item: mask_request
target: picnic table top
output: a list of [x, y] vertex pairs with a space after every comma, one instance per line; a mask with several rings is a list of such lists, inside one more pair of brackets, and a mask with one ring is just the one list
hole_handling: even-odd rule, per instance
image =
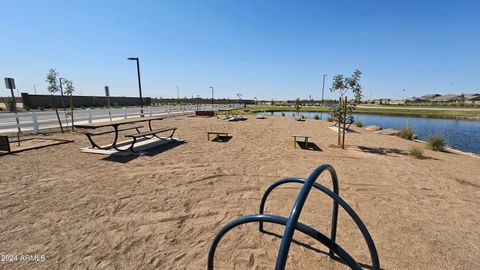
[[113, 126], [117, 126], [127, 124], [142, 122], [145, 122], [155, 120], [160, 120], [164, 119], [164, 117], [158, 116], [153, 116], [151, 117], [140, 117], [130, 118], [118, 120], [108, 122], [104, 122], [85, 124], [80, 124], [74, 125], [76, 129], [77, 128], [94, 129], [104, 127]]
[[312, 138], [310, 136], [298, 135], [293, 135], [292, 137], [296, 138], [297, 137], [310, 138]]

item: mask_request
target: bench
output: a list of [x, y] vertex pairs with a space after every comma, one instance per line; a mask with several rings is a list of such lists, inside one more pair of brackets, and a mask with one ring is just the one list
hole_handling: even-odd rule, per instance
[[[140, 133], [126, 135], [125, 137], [129, 137], [133, 139], [133, 141], [129, 148], [129, 150], [133, 152], [134, 145], [137, 139], [142, 137], [147, 138], [149, 137], [147, 136], [153, 136], [150, 138], [156, 137], [161, 140], [165, 140], [164, 139], [158, 136], [157, 135], [157, 134], [169, 131], [173, 131], [172, 132], [168, 137], [171, 141], [173, 138], [173, 136], [177, 128], [175, 127], [167, 127], [169, 128], [165, 128], [147, 131], [143, 132], [138, 132]], [[118, 149], [115, 145], [114, 148], [121, 151], [121, 149]]]
[[211, 131], [207, 132], [207, 140], [210, 141], [210, 135], [216, 135], [216, 139], [218, 142], [219, 138], [220, 137], [229, 137], [228, 132], [222, 132], [214, 131]]
[[215, 116], [215, 112], [213, 111], [195, 111], [195, 115], [198, 116], [202, 116], [211, 117]]
[[0, 150], [4, 151], [8, 153], [12, 152], [11, 151], [10, 144], [8, 136], [0, 136]]
[[[301, 142], [305, 143], [305, 147], [308, 148], [308, 139], [312, 137], [306, 136], [295, 135], [291, 137], [295, 138], [294, 139], [294, 148], [296, 148], [297, 144], [297, 142]], [[297, 138], [304, 138], [304, 140], [302, 141], [297, 140]]]

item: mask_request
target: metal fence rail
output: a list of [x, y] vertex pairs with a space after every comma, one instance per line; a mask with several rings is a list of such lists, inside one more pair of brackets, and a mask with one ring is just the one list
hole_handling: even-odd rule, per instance
[[[275, 267], [276, 270], [284, 270], [287, 260], [289, 251], [295, 230], [298, 230], [317, 240], [324, 245], [329, 248], [332, 259], [335, 254], [347, 265], [352, 269], [360, 270], [363, 267], [335, 242], [336, 238], [338, 211], [339, 205], [347, 212], [354, 221], [361, 232], [367, 244], [369, 250], [371, 261], [371, 270], [380, 270], [380, 264], [376, 248], [372, 238], [366, 227], [360, 218], [355, 212], [339, 195], [339, 189], [337, 176], [333, 167], [327, 164], [322, 164], [314, 170], [307, 179], [297, 178], [287, 178], [279, 180], [271, 185], [266, 191], [263, 196], [260, 205], [260, 214], [243, 216], [232, 221], [222, 228], [215, 237], [209, 250], [208, 259], [208, 269], [213, 270], [215, 253], [217, 247], [220, 241], [227, 232], [239, 225], [254, 222], [259, 222], [259, 232], [265, 232], [263, 225], [264, 222], [279, 224], [285, 226], [281, 244], [277, 257]], [[299, 222], [298, 221], [302, 209], [312, 187], [323, 192], [333, 199], [333, 205], [331, 231], [331, 237], [329, 238], [321, 233], [310, 227]], [[277, 187], [289, 183], [296, 183], [303, 184], [301, 188], [289, 217], [288, 218], [279, 216], [264, 214], [264, 206], [269, 194]], [[318, 178], [325, 170], [329, 170], [333, 185], [333, 191], [316, 182]]]

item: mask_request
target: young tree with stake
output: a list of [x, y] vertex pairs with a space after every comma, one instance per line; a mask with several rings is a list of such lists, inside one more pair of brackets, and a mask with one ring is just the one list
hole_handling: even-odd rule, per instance
[[[359, 82], [360, 81], [362, 72], [360, 70], [356, 69], [353, 74], [349, 77], [339, 74], [333, 77], [333, 81], [331, 89], [330, 87], [331, 92], [338, 92], [340, 95], [340, 101], [338, 105], [333, 106], [330, 112], [330, 116], [334, 119], [336, 119], [339, 127], [339, 135], [338, 142], [340, 145], [340, 125], [343, 124], [343, 133], [342, 148], [344, 147], [345, 127], [346, 121], [348, 117], [353, 119], [352, 112], [356, 108], [356, 104], [360, 102], [362, 97], [362, 88]], [[347, 101], [345, 96], [350, 89], [354, 96], [353, 100], [349, 102]]]

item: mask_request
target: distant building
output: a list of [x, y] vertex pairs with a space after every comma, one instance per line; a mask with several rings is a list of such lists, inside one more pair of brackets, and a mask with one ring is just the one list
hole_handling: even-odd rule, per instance
[[480, 103], [480, 94], [473, 93], [475, 94], [462, 94], [458, 95], [454, 94], [450, 94], [441, 96], [438, 96], [430, 100], [431, 102], [438, 103], [467, 103], [471, 104]]
[[461, 100], [460, 95], [451, 94], [447, 94], [449, 95], [438, 96], [430, 100], [431, 102], [438, 103], [453, 103]]
[[465, 102], [468, 103], [474, 104], [479, 103], [480, 103], [480, 94], [476, 93], [478, 94], [464, 94]]
[[430, 100], [420, 97], [410, 97], [412, 98], [408, 98], [405, 100], [405, 104], [410, 103], [429, 103], [430, 101]]
[[431, 100], [442, 95], [437, 94], [426, 94], [428, 95], [421, 96], [420, 99], [427, 100]]

